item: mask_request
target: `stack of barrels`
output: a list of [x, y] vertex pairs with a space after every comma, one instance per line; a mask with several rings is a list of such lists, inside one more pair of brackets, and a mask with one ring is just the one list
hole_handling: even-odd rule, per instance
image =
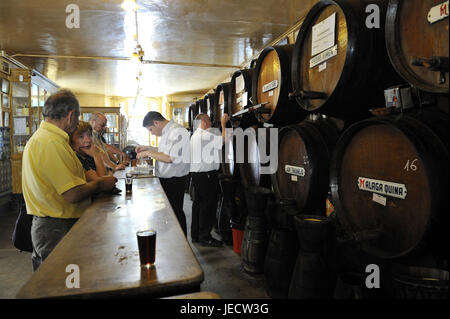
[[[230, 188], [229, 200], [236, 202], [232, 191], [240, 187], [241, 201], [246, 201], [248, 216], [243, 212], [229, 214], [242, 221], [246, 221], [241, 255], [245, 271], [265, 274], [268, 295], [274, 298], [340, 298], [342, 291], [350, 289], [349, 298], [370, 297], [365, 282], [367, 264], [375, 264], [381, 267], [386, 295], [396, 298], [416, 296], [437, 298], [448, 295], [448, 204], [446, 197], [448, 190], [448, 16], [441, 9], [448, 4], [435, 0], [322, 0], [312, 7], [301, 26], [295, 44], [267, 47], [261, 53], [251, 69], [235, 71], [230, 82], [218, 84], [214, 94], [206, 96], [203, 108], [211, 116], [216, 127], [220, 127], [220, 119], [225, 112], [232, 118], [228, 125], [236, 132], [241, 130], [243, 139], [230, 139], [221, 173], [235, 185]], [[326, 213], [325, 202], [330, 201], [336, 210], [330, 215]], [[391, 100], [387, 92], [402, 92]], [[386, 101], [395, 101], [394, 105], [386, 105]]]

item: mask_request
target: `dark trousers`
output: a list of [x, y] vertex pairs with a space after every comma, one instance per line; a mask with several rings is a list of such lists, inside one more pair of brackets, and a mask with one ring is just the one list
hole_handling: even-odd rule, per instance
[[32, 260], [32, 266], [33, 272], [36, 271], [41, 264], [53, 250], [64, 236], [68, 233], [72, 226], [76, 223], [78, 219], [66, 219], [47, 217], [42, 217], [34, 216], [33, 218], [31, 230], [31, 236], [33, 245]]
[[187, 230], [186, 219], [185, 214], [183, 210], [184, 194], [186, 180], [186, 176], [182, 176], [184, 177], [159, 178], [162, 187], [176, 216], [183, 231], [186, 237], [187, 235]]
[[192, 181], [194, 188], [194, 199], [192, 207], [191, 238], [198, 241], [208, 240], [211, 236], [210, 232], [215, 221], [217, 208], [219, 190], [218, 175], [217, 170], [212, 172], [198, 173], [192, 173]]

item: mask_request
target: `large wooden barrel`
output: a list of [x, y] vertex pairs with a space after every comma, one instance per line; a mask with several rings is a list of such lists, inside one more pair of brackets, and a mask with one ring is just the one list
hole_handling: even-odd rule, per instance
[[337, 143], [331, 162], [330, 182], [333, 202], [338, 218], [345, 230], [357, 240], [363, 251], [378, 258], [393, 258], [408, 255], [415, 255], [427, 251], [431, 254], [445, 258], [448, 254], [448, 132], [449, 115], [433, 110], [424, 110], [416, 114], [378, 117], [356, 123], [346, 130]]
[[193, 122], [197, 114], [196, 113], [196, 106], [193, 102], [193, 104], [190, 104], [189, 108], [188, 117], [189, 125], [189, 129], [192, 133], [194, 129], [193, 125]]
[[327, 299], [332, 297], [336, 283], [336, 276], [333, 268], [334, 264], [333, 255], [334, 247], [333, 238], [334, 240], [333, 228], [330, 219], [322, 216], [308, 215], [298, 215], [294, 217], [299, 243], [299, 250], [296, 262], [291, 279], [289, 291], [289, 298], [296, 299]]
[[215, 94], [213, 93], [209, 93], [211, 94], [206, 94], [204, 98], [204, 104], [206, 107], [206, 112], [205, 112], [210, 118], [212, 123], [214, 122], [213, 113], [214, 100]]
[[291, 78], [291, 62], [293, 45], [266, 47], [259, 56], [254, 71], [252, 83], [252, 99], [254, 105], [267, 103], [263, 109], [258, 109], [263, 112], [259, 114], [261, 121], [280, 126], [297, 123], [303, 120], [306, 116], [306, 112], [297, 106], [294, 100], [289, 99], [289, 93], [292, 92]]
[[200, 113], [199, 109], [199, 105], [197, 102], [190, 104], [190, 114], [189, 112], [190, 118], [190, 126], [192, 129], [192, 131], [195, 131], [194, 123], [196, 116]]
[[235, 71], [231, 79], [231, 95], [230, 104], [232, 120], [233, 127], [237, 127], [246, 128], [252, 125], [254, 125], [258, 122], [254, 112], [249, 112], [238, 115], [234, 115], [252, 106], [252, 101], [251, 97], [252, 91], [251, 87], [252, 83], [253, 69], [243, 69]]
[[214, 109], [213, 111], [214, 125], [212, 126], [220, 128], [221, 126], [221, 118], [225, 113], [230, 114], [230, 102], [231, 82], [223, 83], [218, 85], [215, 92], [214, 103]]
[[393, 288], [392, 297], [396, 299], [443, 299], [448, 300], [449, 278], [449, 274], [448, 270], [437, 269], [421, 267], [415, 267], [399, 265], [393, 265], [391, 268], [392, 284]]
[[269, 240], [264, 267], [264, 271], [268, 295], [272, 298], [277, 298], [286, 299], [288, 296], [292, 273], [295, 265], [298, 253], [298, 242], [295, 231], [283, 229], [272, 229]]
[[[384, 96], [384, 89], [396, 84], [404, 82], [398, 75], [390, 63], [385, 44], [384, 23], [387, 1], [379, 0], [322, 0], [313, 7], [306, 17], [299, 31], [293, 52], [292, 69], [292, 84], [296, 100], [301, 107], [306, 110], [345, 119], [361, 118], [370, 116], [367, 110], [385, 105]], [[366, 13], [366, 7], [370, 4], [378, 5], [380, 17], [380, 28], [367, 28], [366, 21], [371, 13]]]
[[449, 93], [449, 75], [448, 70], [449, 48], [449, 24], [448, 13], [450, 9], [447, 4], [442, 0], [390, 0], [388, 8], [386, 22], [386, 39], [387, 49], [392, 63], [399, 74], [411, 84], [425, 91], [436, 93]]
[[329, 189], [329, 164], [334, 147], [339, 137], [339, 132], [332, 121], [320, 117], [315, 120], [308, 119], [297, 125], [293, 125], [282, 128], [279, 133], [278, 156], [278, 169], [276, 173], [272, 175], [272, 182], [277, 198], [292, 198], [296, 200], [297, 206], [300, 211], [311, 212], [315, 210], [324, 208], [326, 199]]
[[241, 150], [237, 151], [236, 159], [236, 163], [238, 163], [240, 177], [243, 185], [247, 188], [254, 186], [262, 186], [270, 189], [271, 185], [270, 174], [263, 174], [263, 170], [271, 164], [263, 161], [258, 143], [262, 143], [261, 133], [265, 135], [265, 145], [260, 147], [264, 148], [267, 155], [271, 152], [275, 152], [273, 144], [271, 151], [270, 136], [271, 132], [269, 128], [255, 126], [247, 128], [244, 132], [243, 146], [236, 143], [234, 148]]
[[241, 258], [244, 270], [249, 273], [255, 274], [264, 273], [264, 265], [268, 242], [268, 232], [264, 217], [247, 217], [245, 229], [241, 249]]
[[205, 102], [204, 99], [200, 99], [196, 101], [196, 109], [197, 109], [199, 114], [202, 113], [206, 114], [207, 112], [207, 107]]

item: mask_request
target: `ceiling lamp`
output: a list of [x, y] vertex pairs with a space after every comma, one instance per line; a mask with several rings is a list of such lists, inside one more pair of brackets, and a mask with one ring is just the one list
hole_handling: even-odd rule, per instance
[[140, 44], [137, 44], [137, 45], [131, 57], [131, 60], [134, 61], [143, 62], [144, 52]]
[[124, 0], [121, 5], [121, 8], [125, 11], [129, 12], [133, 11], [137, 11], [138, 7], [135, 0]]

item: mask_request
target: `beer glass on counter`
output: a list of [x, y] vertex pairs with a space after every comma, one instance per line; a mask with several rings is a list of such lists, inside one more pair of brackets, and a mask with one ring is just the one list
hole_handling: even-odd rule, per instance
[[136, 233], [137, 237], [140, 260], [141, 266], [150, 266], [154, 264], [155, 260], [156, 236], [156, 231], [151, 229], [149, 230], [143, 230]]
[[133, 176], [131, 173], [127, 172], [125, 175], [125, 181], [126, 195], [130, 195], [132, 194]]

